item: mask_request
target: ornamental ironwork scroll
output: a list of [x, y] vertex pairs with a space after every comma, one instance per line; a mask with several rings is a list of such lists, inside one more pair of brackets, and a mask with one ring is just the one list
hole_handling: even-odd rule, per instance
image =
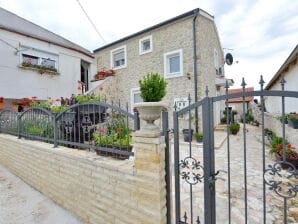
[[186, 157], [183, 161], [182, 159], [179, 165], [181, 178], [185, 180], [188, 184], [195, 185], [199, 182], [202, 182], [202, 180], [204, 177], [204, 169], [199, 160], [198, 162], [195, 158], [191, 157]]

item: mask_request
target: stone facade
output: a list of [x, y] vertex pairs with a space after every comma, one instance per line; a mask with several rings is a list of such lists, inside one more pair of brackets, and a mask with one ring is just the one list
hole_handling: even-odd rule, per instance
[[110, 158], [97, 156], [93, 153], [61, 147], [57, 148], [53, 148], [49, 144], [33, 141], [18, 139], [14, 136], [4, 135], [0, 135], [0, 162], [12, 172], [21, 178], [30, 185], [67, 209], [79, 216], [84, 223], [93, 223], [99, 224], [103, 223], [116, 224], [166, 224], [166, 199], [164, 171], [164, 139], [159, 137], [153, 138], [149, 138], [145, 136], [139, 136], [135, 138], [135, 145], [136, 155], [134, 160], [127, 160], [121, 161]]
[[[95, 55], [98, 69], [107, 68], [111, 68], [111, 52], [112, 50], [125, 45], [127, 50], [127, 65], [125, 68], [117, 69], [114, 78], [106, 83], [99, 89], [94, 91], [98, 93], [101, 92], [106, 94], [108, 99], [129, 103], [129, 108], [131, 108], [131, 89], [139, 87], [139, 81], [149, 72], [156, 72], [162, 75], [164, 74], [164, 53], [182, 49], [183, 53], [183, 74], [179, 77], [167, 78], [167, 94], [162, 101], [167, 104], [170, 116], [170, 126], [172, 122], [171, 116], [175, 98], [186, 97], [190, 94], [192, 101], [194, 100], [194, 79], [193, 56], [193, 35], [192, 30], [193, 16], [186, 17], [133, 37], [98, 51], [95, 51]], [[216, 74], [214, 59], [214, 50], [218, 51], [218, 56], [219, 66], [222, 67], [224, 63], [223, 54], [216, 28], [214, 21], [211, 17], [207, 17], [199, 14], [196, 21], [197, 49], [198, 85], [198, 100], [202, 99], [205, 95], [205, 87], [208, 86], [210, 96], [216, 96], [216, 88], [215, 79], [219, 78]], [[152, 40], [153, 48], [152, 52], [141, 55], [139, 53], [139, 39], [152, 35]], [[220, 116], [219, 112], [215, 116]]]

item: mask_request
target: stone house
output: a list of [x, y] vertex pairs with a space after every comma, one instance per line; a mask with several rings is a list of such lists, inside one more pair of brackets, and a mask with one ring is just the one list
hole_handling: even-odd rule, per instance
[[[298, 44], [294, 49], [282, 65], [277, 72], [269, 82], [265, 88], [265, 90], [281, 90], [280, 82], [283, 77], [286, 81], [285, 86], [285, 90], [292, 91], [298, 91], [298, 87], [297, 82], [298, 84]], [[267, 97], [265, 100], [265, 104], [267, 112], [274, 114], [281, 114], [281, 98], [277, 97]], [[294, 112], [298, 113], [298, 99], [294, 98], [285, 98], [285, 112], [287, 113]]]
[[[208, 85], [210, 96], [220, 95], [225, 83], [224, 66], [224, 56], [216, 26], [214, 21], [214, 17], [199, 8], [193, 10], [143, 30], [104, 46], [94, 50], [98, 70], [105, 68], [111, 68], [115, 70], [115, 75], [107, 81], [101, 81], [99, 84], [93, 83], [93, 92], [101, 93], [105, 93], [108, 98], [123, 102], [128, 102], [130, 111], [133, 111], [135, 103], [142, 101], [139, 89], [139, 82], [147, 73], [152, 72], [162, 74], [168, 83], [167, 90], [167, 94], [162, 101], [167, 104], [170, 116], [171, 116], [175, 101], [179, 109], [188, 105], [188, 95], [190, 94], [192, 103], [195, 98], [195, 85], [197, 85], [197, 96], [198, 100], [202, 99], [205, 95], [205, 89]], [[220, 123], [220, 114], [221, 106], [218, 102], [215, 106], [214, 114], [215, 116], [215, 124]]]
[[4, 9], [0, 7], [0, 99], [0, 108], [6, 107], [10, 107], [12, 103], [16, 101], [20, 103], [20, 99], [27, 99], [34, 96], [41, 100], [47, 100], [48, 96], [54, 99], [62, 97], [69, 97], [82, 91], [77, 89], [80, 81], [86, 83], [86, 89], [90, 84], [90, 75], [95, 73], [94, 57], [91, 52], [76, 44], [70, 41]]

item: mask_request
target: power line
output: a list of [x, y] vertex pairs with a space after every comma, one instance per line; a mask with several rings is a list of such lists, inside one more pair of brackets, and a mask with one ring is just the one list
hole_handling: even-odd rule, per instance
[[2, 41], [4, 43], [17, 51], [19, 51], [19, 49], [15, 47], [6, 41], [2, 39], [0, 39], [0, 41]]
[[98, 29], [97, 29], [95, 25], [91, 19], [88, 15], [87, 13], [79, 1], [80, 0], [76, 0], [79, 5], [86, 16], [93, 27], [98, 35], [102, 40], [105, 44], [106, 43], [105, 39], [103, 37], [100, 33]]

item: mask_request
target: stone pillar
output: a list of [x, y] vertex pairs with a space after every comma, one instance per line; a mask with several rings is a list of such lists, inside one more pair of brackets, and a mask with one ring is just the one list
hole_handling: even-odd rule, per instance
[[140, 179], [144, 180], [144, 183], [140, 183], [140, 187], [143, 189], [139, 196], [138, 201], [138, 205], [143, 207], [148, 212], [152, 214], [152, 219], [149, 223], [160, 224], [166, 224], [166, 195], [165, 172], [165, 144], [164, 137], [161, 137], [159, 133], [158, 135], [142, 131], [142, 126], [141, 130], [135, 133], [133, 137], [134, 146], [135, 152], [135, 158], [134, 162], [136, 174]]

